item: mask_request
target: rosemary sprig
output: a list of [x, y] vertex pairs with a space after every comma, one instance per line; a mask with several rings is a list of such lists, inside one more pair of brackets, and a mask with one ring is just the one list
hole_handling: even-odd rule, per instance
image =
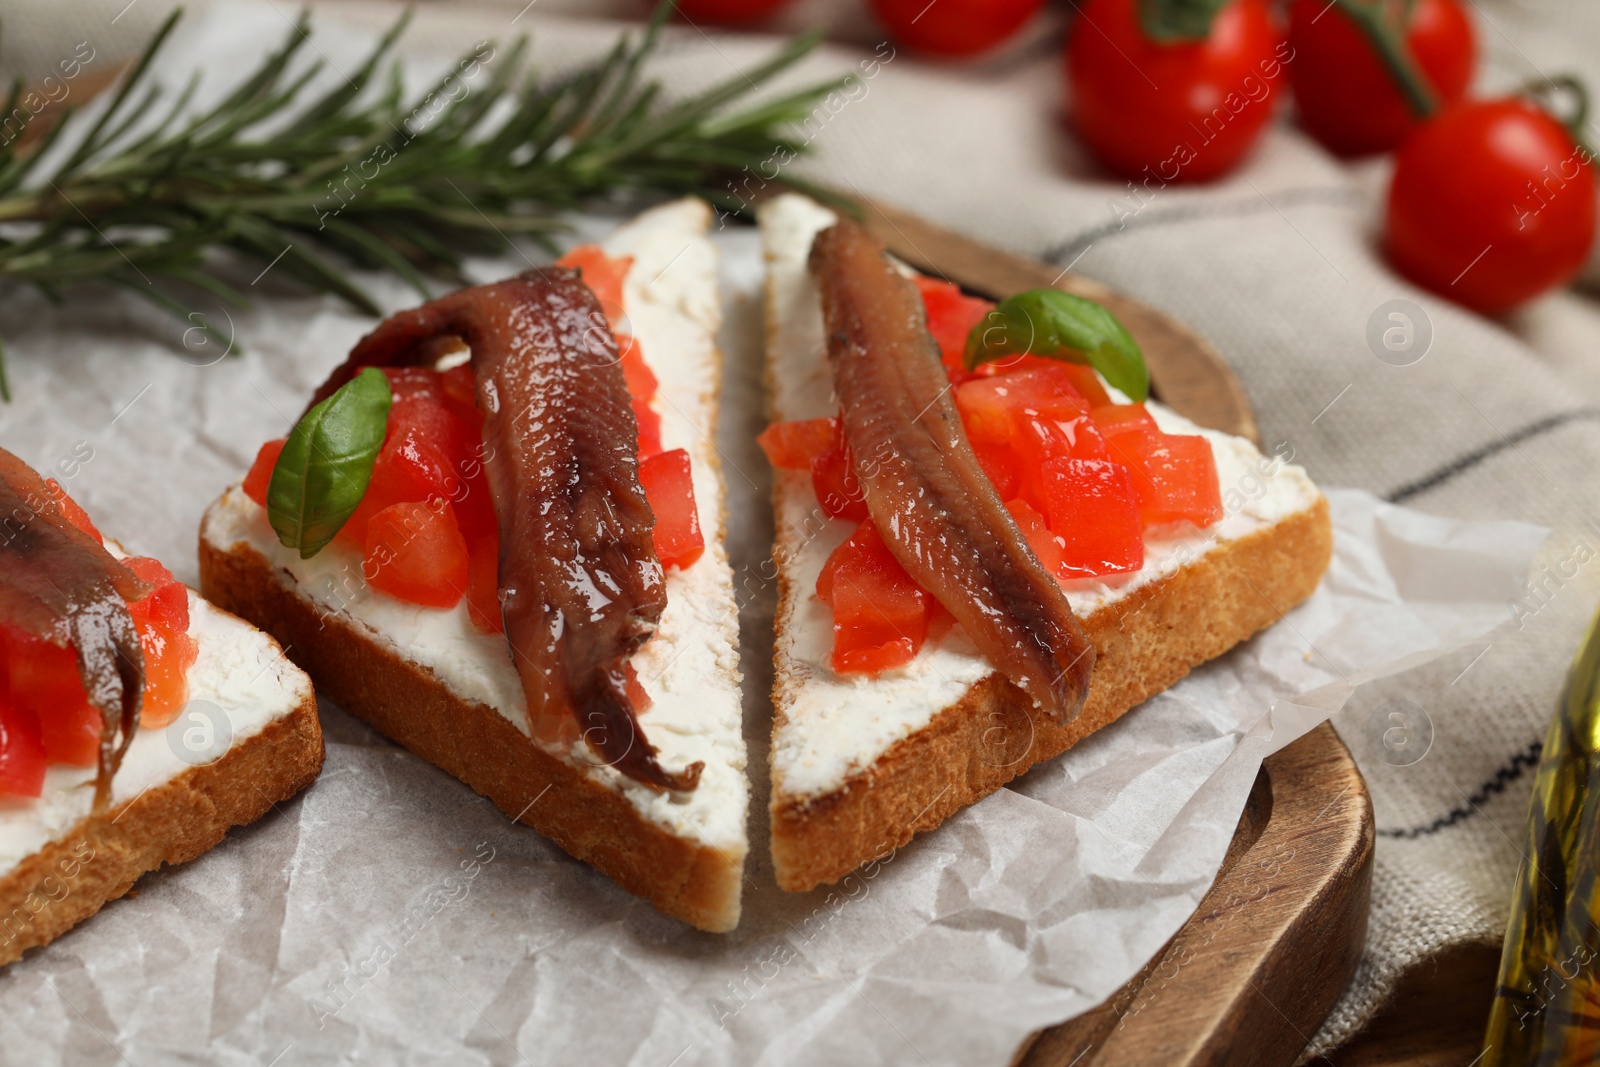
[[[542, 79], [528, 67], [524, 37], [502, 50], [482, 46], [416, 100], [406, 101], [392, 50], [409, 16], [396, 22], [361, 65], [320, 97], [302, 100], [323, 62], [297, 63], [310, 38], [304, 12], [279, 47], [215, 106], [195, 113], [190, 107], [196, 80], [158, 111], [168, 90], [151, 77], [152, 62], [180, 16], [169, 16], [92, 125], [67, 115], [34, 144], [0, 146], [0, 278], [30, 284], [55, 300], [66, 287], [91, 280], [116, 284], [183, 318], [188, 310], [173, 292], [191, 286], [240, 307], [249, 304], [242, 291], [215, 268], [216, 253], [224, 248], [243, 260], [245, 278], [266, 266], [313, 292], [336, 294], [363, 311], [378, 315], [378, 306], [346, 271], [349, 266], [395, 274], [429, 297], [428, 274], [459, 282], [463, 256], [501, 251], [515, 235], [545, 243], [563, 226], [557, 214], [609, 195], [695, 193], [734, 212], [746, 203], [717, 177], [806, 150], [785, 132], [839, 82], [828, 82], [730, 114], [730, 107], [813, 48], [816, 35], [798, 38], [755, 67], [686, 99], [664, 104], [660, 85], [640, 76], [673, 4], [664, 0], [641, 33], [623, 35], [605, 59], [562, 79]], [[60, 144], [61, 162], [44, 168], [50, 148]], [[0, 396], [10, 398], [0, 355]]]

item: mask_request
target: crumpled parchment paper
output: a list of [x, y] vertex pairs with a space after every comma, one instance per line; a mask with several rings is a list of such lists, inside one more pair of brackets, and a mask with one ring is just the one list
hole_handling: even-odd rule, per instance
[[[1131, 977], [1188, 917], [1212, 881], [1261, 760], [1340, 708], [1358, 684], [1454, 650], [1504, 621], [1544, 531], [1521, 523], [1457, 523], [1383, 504], [1363, 492], [1329, 491], [1337, 531], [1334, 567], [1314, 598], [1255, 640], [1203, 668], [1113, 726], [836, 886], [797, 896], [775, 890], [764, 848], [773, 587], [756, 590], [743, 619], [747, 722], [756, 798], [744, 922], [734, 935], [705, 935], [659, 915], [456, 782], [324, 702], [328, 763], [313, 787], [192, 863], [146, 876], [132, 895], [0, 974], [0, 1058], [8, 1062], [419, 1063], [818, 1064], [841, 1063], [1004, 1064], [1027, 1033], [1093, 1007]], [[371, 322], [331, 301], [294, 295], [266, 279], [256, 309], [227, 318], [197, 305], [238, 342], [225, 358], [219, 345], [111, 290], [79, 290], [64, 309], [9, 289], [0, 310], [16, 401], [0, 409], [0, 443], [56, 476], [129, 551], [157, 555], [193, 583], [196, 530], [203, 507], [245, 469], [261, 441], [283, 433], [311, 390]], [[766, 467], [752, 441], [760, 427], [760, 257], [753, 231], [728, 229], [717, 236], [725, 255], [727, 388], [720, 437], [727, 459], [732, 557], [744, 574], [760, 574], [772, 537]], [[210, 66], [225, 64], [236, 32], [213, 16], [198, 29]], [[391, 308], [416, 302], [396, 283], [369, 281]], [[473, 267], [484, 280], [520, 269], [512, 257]]]

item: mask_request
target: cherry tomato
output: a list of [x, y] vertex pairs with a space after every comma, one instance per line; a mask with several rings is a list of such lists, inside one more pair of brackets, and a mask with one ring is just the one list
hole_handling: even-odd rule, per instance
[[[1290, 8], [1288, 41], [1295, 58], [1287, 65], [1301, 123], [1323, 146], [1344, 157], [1387, 151], [1396, 147], [1419, 121], [1361, 28], [1339, 7], [1326, 0], [1296, 0]], [[1459, 0], [1416, 0], [1405, 28], [1405, 42], [1442, 107], [1461, 100], [1472, 77], [1476, 44], [1471, 24]]]
[[975, 56], [997, 46], [1020, 30], [1042, 6], [1044, 0], [939, 0], [931, 4], [926, 0], [870, 0], [870, 5], [879, 20], [896, 40], [915, 50], [937, 56], [956, 58]]
[[1528, 100], [1514, 98], [1458, 104], [1412, 132], [1397, 153], [1387, 206], [1386, 251], [1393, 266], [1414, 282], [1486, 314], [1498, 314], [1572, 278], [1582, 266], [1593, 243], [1596, 224], [1596, 185], [1590, 156], [1557, 120]]
[[752, 22], [772, 14], [787, 4], [790, 0], [678, 0], [677, 7], [679, 14], [690, 21], [735, 25]]
[[1277, 107], [1284, 70], [1292, 55], [1267, 0], [1233, 0], [1217, 12], [1207, 40], [1167, 43], [1151, 40], [1139, 23], [1137, 0], [1086, 0], [1068, 38], [1065, 59], [1070, 95], [1070, 114], [1079, 134], [1100, 161], [1117, 176], [1161, 183], [1210, 180], [1233, 168], [1255, 144]]

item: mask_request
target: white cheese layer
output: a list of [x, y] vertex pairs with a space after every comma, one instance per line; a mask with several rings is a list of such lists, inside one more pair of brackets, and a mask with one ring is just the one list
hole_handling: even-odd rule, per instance
[[[189, 703], [173, 724], [163, 728], [140, 728], [112, 782], [112, 808], [167, 783], [192, 767], [226, 729], [235, 745], [259, 733], [268, 723], [290, 713], [313, 695], [310, 679], [283, 656], [275, 641], [261, 631], [221, 611], [190, 590], [190, 634], [198, 642], [198, 658], [189, 673]], [[56, 765], [49, 769], [39, 798], [0, 798], [0, 878], [49, 843], [66, 837], [91, 812], [96, 769]]]
[[[670, 770], [700, 759], [705, 765], [697, 790], [685, 795], [660, 794], [602, 765], [581, 742], [556, 754], [627, 797], [643, 817], [679, 836], [712, 844], [737, 861], [745, 855], [748, 799], [737, 658], [737, 614], [731, 572], [723, 542], [723, 489], [712, 436], [721, 363], [714, 341], [721, 321], [715, 248], [707, 237], [711, 215], [705, 203], [688, 198], [647, 211], [614, 232], [602, 245], [609, 255], [635, 257], [623, 288], [627, 326], [660, 383], [655, 406], [662, 416], [662, 447], [687, 449], [706, 551], [691, 567], [667, 573], [667, 606], [656, 633], [632, 661], [653, 705], [638, 717], [645, 735]], [[262, 554], [322, 610], [336, 612], [403, 657], [429, 669], [460, 699], [488, 706], [528, 734], [526, 701], [504, 637], [479, 631], [471, 622], [464, 601], [448, 611], [407, 603], [371, 589], [361, 577], [361, 554], [335, 542], [307, 561], [280, 544], [263, 510], [235, 487], [208, 514], [203, 535], [224, 551], [241, 541]]]
[[[806, 473], [779, 471], [777, 515], [779, 559], [792, 594], [776, 622], [776, 703], [782, 713], [774, 732], [772, 766], [775, 795], [800, 798], [829, 794], [866, 769], [896, 743], [919, 730], [993, 670], [959, 626], [927, 642], [911, 664], [872, 677], [840, 675], [831, 670], [832, 614], [815, 594], [816, 580], [828, 555], [852, 532], [855, 523], [829, 518], [821, 509]], [[1319, 494], [1302, 469], [1262, 455], [1248, 440], [1199, 427], [1159, 404], [1149, 403], [1150, 412], [1164, 432], [1205, 435], [1214, 448], [1226, 517], [1203, 532], [1190, 525], [1147, 535], [1144, 568], [1131, 575], [1073, 581], [1064, 585], [1074, 612], [1083, 618], [1200, 558], [1224, 542], [1236, 540], [1316, 505]], [[788, 193], [761, 208], [760, 225], [767, 269], [768, 357], [775, 419], [786, 420], [830, 416], [838, 411], [826, 355], [819, 295], [806, 265], [814, 236], [837, 220], [835, 214], [808, 198]]]

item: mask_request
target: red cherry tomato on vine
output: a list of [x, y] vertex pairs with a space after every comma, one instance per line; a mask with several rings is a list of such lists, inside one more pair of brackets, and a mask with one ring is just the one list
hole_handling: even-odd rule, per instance
[[[1338, 6], [1326, 0], [1296, 0], [1290, 8], [1288, 41], [1295, 58], [1287, 65], [1301, 123], [1323, 146], [1344, 157], [1391, 150], [1419, 121], [1361, 28]], [[1459, 0], [1417, 0], [1405, 28], [1405, 41], [1441, 107], [1460, 101], [1473, 74], [1476, 44], [1471, 24]]]
[[734, 25], [752, 22], [768, 16], [787, 4], [791, 0], [678, 0], [677, 9], [682, 16], [691, 21]]
[[1515, 98], [1459, 104], [1441, 113], [1411, 134], [1398, 151], [1388, 199], [1386, 250], [1391, 263], [1410, 280], [1486, 314], [1498, 314], [1571, 279], [1583, 265], [1594, 240], [1596, 225], [1596, 184], [1591, 156], [1554, 117], [1529, 101]]
[[1065, 53], [1072, 119], [1081, 137], [1109, 170], [1129, 179], [1157, 177], [1161, 182], [1205, 181], [1232, 169], [1254, 145], [1276, 108], [1290, 54], [1278, 21], [1265, 0], [1233, 0], [1217, 12], [1208, 38], [1201, 41], [1158, 42], [1147, 36], [1139, 21], [1137, 0], [1086, 0], [1072, 29]]
[[880, 21], [896, 40], [912, 49], [933, 55], [956, 58], [978, 55], [1007, 40], [1023, 27], [1043, 5], [1042, 0], [922, 0], [870, 0], [870, 5]]

